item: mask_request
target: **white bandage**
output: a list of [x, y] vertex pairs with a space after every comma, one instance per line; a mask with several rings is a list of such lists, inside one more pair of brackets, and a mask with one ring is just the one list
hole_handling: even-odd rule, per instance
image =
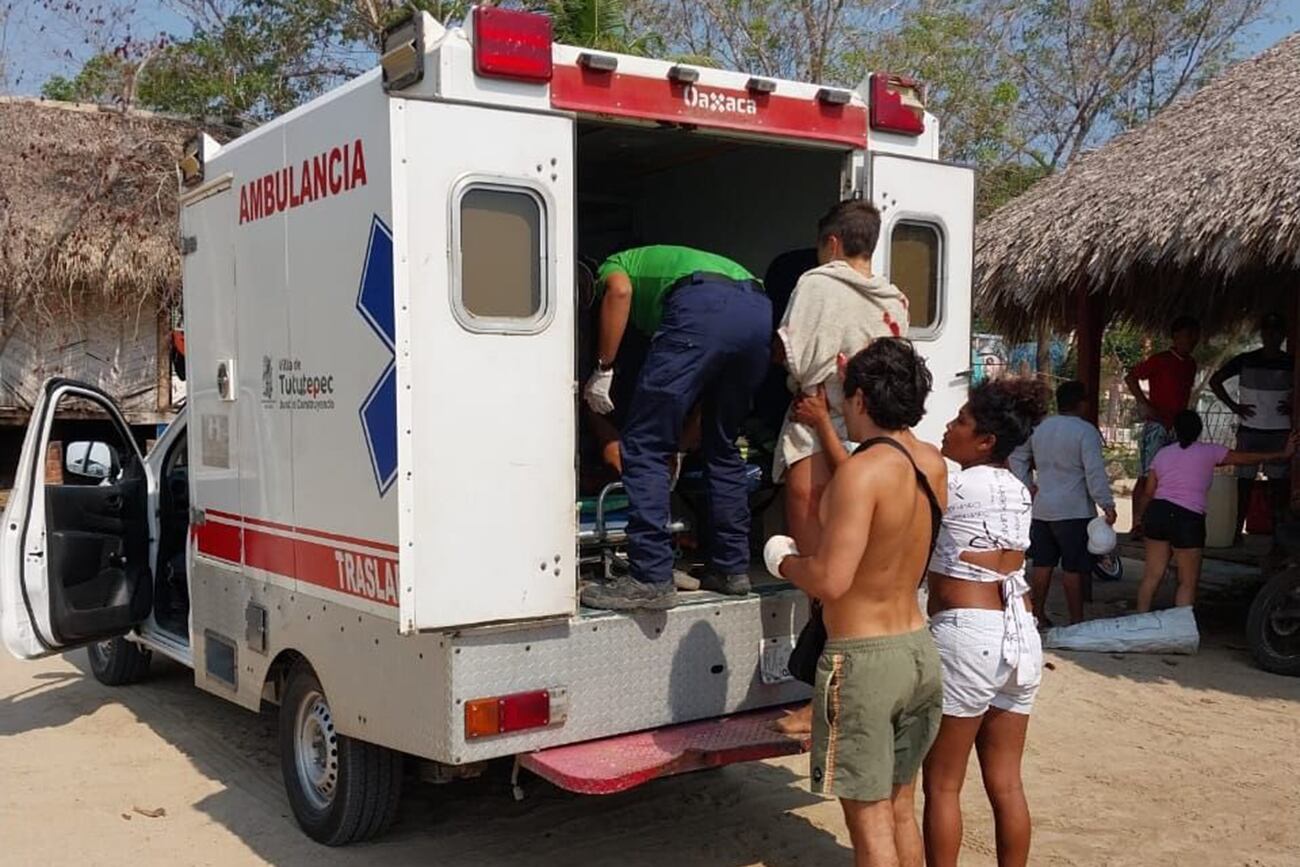
[[788, 556], [799, 556], [799, 551], [792, 537], [782, 535], [778, 535], [770, 538], [764, 546], [764, 560], [769, 573], [776, 577], [783, 577], [779, 571], [782, 561]]

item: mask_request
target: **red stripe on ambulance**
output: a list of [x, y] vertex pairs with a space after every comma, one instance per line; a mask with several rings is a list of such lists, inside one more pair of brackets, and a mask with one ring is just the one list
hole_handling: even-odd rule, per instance
[[194, 529], [197, 547], [200, 553], [237, 565], [243, 565], [380, 604], [398, 606], [398, 562], [391, 557], [346, 549], [311, 539], [294, 538], [284, 534], [308, 535], [356, 546], [396, 553], [396, 546], [285, 525], [208, 509], [209, 520]]
[[353, 142], [334, 147], [302, 161], [300, 165], [291, 164], [241, 185], [239, 223], [243, 224], [261, 219], [366, 185], [367, 179], [363, 141], [358, 138]]

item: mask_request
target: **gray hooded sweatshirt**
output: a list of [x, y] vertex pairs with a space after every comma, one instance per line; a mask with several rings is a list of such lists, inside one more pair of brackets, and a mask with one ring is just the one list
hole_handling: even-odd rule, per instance
[[[778, 334], [784, 345], [791, 392], [815, 393], [817, 386], [825, 384], [833, 422], [842, 439], [849, 445], [842, 410], [844, 396], [836, 365], [839, 354], [851, 357], [879, 337], [906, 336], [909, 327], [908, 300], [899, 289], [880, 276], [866, 277], [844, 261], [835, 261], [809, 271], [801, 277], [789, 301]], [[774, 478], [779, 481], [789, 466], [823, 449], [814, 430], [793, 420], [788, 410], [781, 431], [774, 462]]]

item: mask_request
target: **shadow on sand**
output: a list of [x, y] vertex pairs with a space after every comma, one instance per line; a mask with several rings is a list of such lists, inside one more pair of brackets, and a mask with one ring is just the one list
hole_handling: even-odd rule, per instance
[[[89, 674], [82, 651], [68, 656], [80, 671], [39, 673], [32, 687], [0, 700], [0, 737], [67, 724], [112, 703], [120, 704], [185, 756], [198, 772], [224, 786], [194, 806], [240, 838], [258, 857], [275, 864], [485, 864], [502, 865], [593, 864], [748, 865], [760, 862], [778, 867], [848, 863], [851, 855], [833, 836], [793, 812], [821, 801], [806, 791], [806, 779], [782, 764], [747, 764], [656, 781], [622, 794], [601, 797], [572, 795], [526, 774], [524, 801], [513, 801], [509, 780], [510, 762], [495, 764], [479, 779], [436, 786], [408, 774], [401, 813], [393, 830], [381, 841], [344, 849], [325, 849], [300, 834], [282, 789], [276, 740], [276, 710], [253, 714], [195, 688], [189, 670], [156, 658], [150, 681], [117, 690], [102, 686]], [[21, 701], [22, 714], [12, 710]]]

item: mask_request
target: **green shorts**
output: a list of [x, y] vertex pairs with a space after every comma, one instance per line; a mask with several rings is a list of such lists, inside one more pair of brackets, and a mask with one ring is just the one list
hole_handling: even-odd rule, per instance
[[923, 627], [915, 632], [887, 637], [829, 641], [818, 663], [815, 682], [811, 776], [813, 792], [866, 802], [889, 799], [895, 786], [913, 783], [937, 734], [942, 716], [942, 693], [939, 657], [929, 630]]

